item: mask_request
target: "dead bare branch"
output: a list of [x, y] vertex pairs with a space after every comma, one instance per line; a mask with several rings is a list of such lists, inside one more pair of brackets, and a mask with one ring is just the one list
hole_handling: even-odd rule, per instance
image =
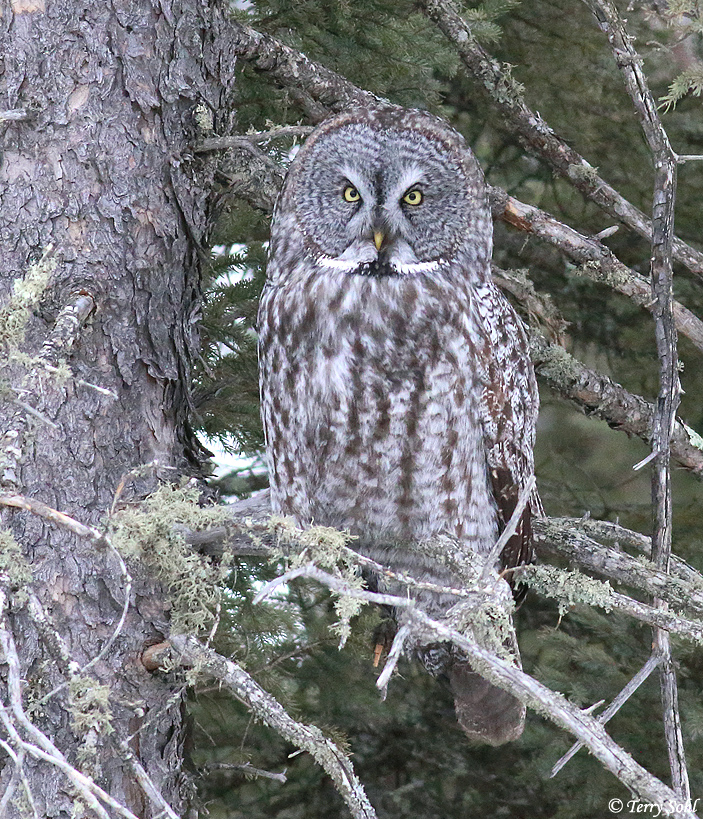
[[[662, 656], [652, 653], [643, 667], [628, 683], [619, 693], [605, 710], [595, 718], [602, 724], [606, 724], [638, 689], [662, 662]], [[550, 776], [554, 777], [583, 746], [582, 742], [577, 742], [553, 766]]]
[[[642, 61], [633, 46], [616, 6], [609, 0], [585, 0], [601, 29], [607, 36], [638, 116], [654, 161], [654, 186], [652, 220], [651, 288], [654, 305], [655, 334], [660, 367], [660, 391], [654, 418], [652, 441], [655, 455], [652, 482], [652, 501], [654, 522], [652, 540], [652, 560], [658, 568], [667, 573], [671, 551], [672, 525], [672, 506], [670, 460], [670, 441], [681, 393], [678, 371], [677, 332], [673, 295], [674, 213], [676, 194], [677, 159], [659, 117], [658, 110], [641, 67]], [[683, 742], [678, 704], [678, 691], [669, 635], [659, 628], [654, 631], [655, 650], [662, 658], [660, 676], [665, 734], [669, 756], [673, 787], [683, 800], [690, 799], [690, 787]], [[666, 606], [655, 599], [655, 605]]]
[[184, 635], [173, 635], [170, 642], [178, 657], [178, 661], [197, 668], [200, 672], [212, 677], [226, 687], [260, 719], [279, 734], [298, 747], [309, 752], [330, 776], [352, 815], [357, 819], [376, 819], [376, 814], [368, 799], [347, 755], [318, 728], [298, 722], [291, 718], [277, 700], [261, 688], [250, 675], [234, 662], [225, 658], [203, 645], [195, 638]]

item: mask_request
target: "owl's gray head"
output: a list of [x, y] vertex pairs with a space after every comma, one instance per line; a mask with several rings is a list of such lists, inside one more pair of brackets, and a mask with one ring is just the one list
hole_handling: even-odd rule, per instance
[[305, 237], [305, 250], [323, 267], [352, 273], [379, 274], [422, 274], [456, 258], [466, 248], [473, 261], [487, 264], [491, 253], [492, 227], [481, 169], [460, 135], [443, 121], [422, 111], [393, 109], [356, 109], [328, 119], [311, 134], [292, 164], [276, 211], [294, 217], [296, 225]]

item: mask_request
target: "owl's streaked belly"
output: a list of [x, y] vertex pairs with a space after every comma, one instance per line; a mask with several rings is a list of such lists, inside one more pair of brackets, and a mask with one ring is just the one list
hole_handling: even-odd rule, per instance
[[274, 294], [266, 310], [271, 323], [264, 351], [284, 396], [264, 396], [264, 416], [269, 447], [273, 504], [278, 512], [294, 515], [303, 526], [311, 522], [345, 528], [369, 541], [382, 542], [425, 538], [440, 532], [450, 533], [483, 554], [489, 550], [496, 532], [495, 507], [488, 485], [485, 449], [479, 411], [480, 383], [473, 366], [468, 307], [444, 283], [331, 275], [301, 284], [302, 293], [291, 287]]

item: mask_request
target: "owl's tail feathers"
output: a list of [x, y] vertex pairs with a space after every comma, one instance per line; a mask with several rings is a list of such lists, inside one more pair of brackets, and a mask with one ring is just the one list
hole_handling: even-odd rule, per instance
[[523, 731], [525, 720], [525, 706], [507, 692], [493, 685], [473, 670], [468, 662], [457, 657], [453, 660], [449, 673], [450, 683], [455, 702], [455, 709], [458, 721], [469, 738], [495, 746], [518, 739]]
[[[466, 654], [453, 646], [447, 670], [454, 698], [457, 719], [469, 738], [492, 745], [499, 745], [519, 738], [523, 732], [526, 712], [524, 705], [507, 692], [489, 682], [473, 669]], [[448, 613], [447, 618], [456, 628], [472, 638], [483, 648], [497, 655], [518, 669], [522, 668], [518, 643], [512, 616], [513, 604], [512, 594], [507, 581], [496, 578], [493, 596], [482, 611], [475, 610], [463, 602], [455, 605]]]

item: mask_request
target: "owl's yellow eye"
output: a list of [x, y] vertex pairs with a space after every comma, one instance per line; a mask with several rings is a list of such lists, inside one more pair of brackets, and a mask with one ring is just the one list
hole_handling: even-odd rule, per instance
[[410, 205], [418, 205], [422, 202], [423, 198], [422, 192], [417, 189], [413, 189], [406, 192], [403, 197], [403, 202]]
[[359, 201], [361, 197], [359, 191], [353, 186], [350, 185], [345, 188], [343, 196], [346, 201], [351, 203]]

